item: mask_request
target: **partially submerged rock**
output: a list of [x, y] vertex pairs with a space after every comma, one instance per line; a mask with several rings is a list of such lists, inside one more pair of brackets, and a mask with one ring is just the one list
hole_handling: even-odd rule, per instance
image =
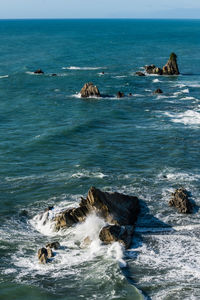
[[48, 253], [46, 248], [42, 248], [38, 250], [38, 258], [40, 262], [40, 263], [45, 264], [47, 263], [48, 257]]
[[44, 72], [40, 69], [36, 69], [38, 70], [34, 71], [34, 74], [44, 74]]
[[121, 98], [124, 97], [124, 93], [123, 93], [119, 91], [117, 93], [117, 98]]
[[99, 97], [101, 96], [99, 91], [97, 87], [98, 86], [96, 86], [91, 82], [87, 83], [83, 86], [83, 87], [80, 92], [81, 96], [81, 97], [85, 98], [90, 97]]
[[113, 225], [109, 225], [102, 228], [99, 235], [100, 240], [105, 244], [109, 244], [115, 242], [120, 242], [125, 248], [129, 248], [131, 244], [134, 230], [134, 226], [125, 226]]
[[173, 193], [172, 194], [172, 198], [169, 202], [169, 206], [173, 206], [177, 208], [179, 213], [191, 213], [192, 211], [192, 206], [189, 200], [188, 194], [187, 190], [183, 188], [179, 188]]
[[139, 71], [138, 70], [135, 74], [138, 76], [145, 76], [145, 74], [143, 72]]
[[162, 94], [164, 92], [162, 90], [158, 88], [158, 90], [157, 88], [154, 92], [154, 94]]
[[86, 199], [82, 198], [78, 208], [74, 208], [68, 209], [63, 212], [55, 217], [56, 229], [66, 228], [71, 226], [79, 222], [83, 222], [90, 213], [94, 212], [98, 215], [103, 218], [108, 222], [112, 224], [119, 225], [134, 225], [136, 221], [140, 210], [139, 205], [139, 201], [137, 197], [121, 194], [116, 192], [114, 193], [103, 192], [95, 187], [91, 187], [89, 191]]
[[56, 250], [60, 248], [60, 243], [56, 241], [56, 242], [49, 243], [46, 245], [46, 249], [47, 248], [55, 249]]
[[179, 70], [177, 62], [177, 57], [175, 53], [171, 53], [170, 57], [168, 61], [165, 66], [164, 65], [162, 69], [158, 67], [157, 67], [154, 65], [149, 65], [145, 66], [145, 71], [146, 69], [147, 74], [164, 75], [180, 75]]

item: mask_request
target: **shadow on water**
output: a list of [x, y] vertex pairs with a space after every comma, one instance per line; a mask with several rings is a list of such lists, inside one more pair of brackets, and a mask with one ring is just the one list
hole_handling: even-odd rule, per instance
[[[133, 250], [134, 251], [129, 251], [129, 254], [131, 254], [131, 259], [136, 259], [139, 254], [139, 251], [137, 251], [137, 248], [141, 247], [143, 243], [142, 235], [146, 234], [151, 233], [157, 234], [155, 233], [163, 234], [175, 231], [175, 229], [171, 226], [163, 222], [157, 218], [150, 214], [149, 209], [145, 202], [144, 201], [140, 199], [140, 206], [141, 210], [136, 224], [135, 233], [135, 238], [137, 238], [137, 242], [133, 246], [132, 244]], [[134, 277], [133, 273], [128, 264], [128, 262], [126, 262], [126, 266], [120, 267], [121, 271], [129, 283], [135, 287], [138, 291], [139, 292], [141, 292], [145, 300], [150, 300], [152, 299], [145, 291], [141, 290], [138, 284], [134, 278]], [[125, 253], [125, 260], [126, 260], [130, 259], [129, 255]]]

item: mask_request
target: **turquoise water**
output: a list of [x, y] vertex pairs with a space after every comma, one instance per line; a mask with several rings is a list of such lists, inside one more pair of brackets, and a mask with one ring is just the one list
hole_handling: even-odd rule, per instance
[[[0, 176], [1, 199], [0, 214], [0, 299], [70, 299], [142, 299], [141, 291], [151, 299], [199, 299], [200, 295], [200, 245], [199, 238], [200, 230], [198, 206], [200, 202], [199, 192], [200, 180], [199, 150], [200, 146], [200, 21], [152, 20], [32, 20], [26, 21], [0, 21], [0, 127], [1, 131], [0, 156], [1, 161]], [[78, 203], [81, 196], [85, 196], [91, 184], [105, 191], [116, 191], [138, 196], [146, 207], [138, 221], [131, 251], [123, 252], [119, 245], [104, 246], [99, 243], [97, 234], [103, 223], [93, 215], [82, 225], [58, 234], [53, 233], [50, 223], [43, 227], [38, 220], [39, 215], [48, 205], [54, 205], [56, 211]], [[181, 75], [177, 77], [163, 77], [155, 76], [137, 77], [134, 73], [147, 64], [164, 65], [172, 51], [177, 54]], [[196, 206], [193, 215], [183, 216], [167, 205], [172, 190], [183, 185], [188, 189]], [[58, 239], [62, 247], [51, 264], [45, 266], [38, 265], [37, 250], [47, 242]], [[90, 81], [97, 85], [101, 93], [110, 96], [99, 99], [81, 99], [78, 94], [83, 85]], [[79, 243], [89, 233], [95, 239], [90, 248], [82, 249]], [[117, 99], [115, 95], [119, 90], [127, 94], [131, 92], [134, 96]], [[159, 87], [165, 92], [160, 96], [152, 93]], [[33, 75], [34, 71], [40, 67], [45, 75]]]

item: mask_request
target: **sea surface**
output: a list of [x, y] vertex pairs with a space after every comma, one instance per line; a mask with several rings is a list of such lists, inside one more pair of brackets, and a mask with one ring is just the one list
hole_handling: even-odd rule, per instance
[[[0, 300], [63, 300], [100, 299], [137, 300], [141, 299], [164, 300], [200, 299], [200, 218], [199, 214], [200, 198], [200, 20], [9, 20], [0, 22], [0, 211]], [[110, 193], [115, 191], [139, 197], [142, 207], [142, 212], [137, 223], [131, 249], [125, 251], [118, 243], [108, 246], [101, 245], [97, 234], [105, 222], [92, 214], [84, 223], [56, 234], [50, 221], [43, 225], [39, 215], [49, 206], [54, 206], [52, 216], [65, 208], [78, 205], [81, 196], [85, 196], [92, 185]], [[143, 70], [143, 65], [154, 64], [161, 67], [166, 63], [171, 52], [176, 52], [181, 76], [153, 76], [137, 77], [134, 72]], [[172, 192], [182, 186], [186, 188], [194, 205], [193, 214], [183, 215], [167, 205]], [[61, 247], [48, 265], [39, 265], [37, 257], [37, 250], [50, 241], [60, 241]], [[81, 99], [79, 93], [83, 85], [91, 81], [97, 85], [102, 95], [108, 95], [101, 98]], [[82, 241], [89, 235], [93, 242], [86, 248], [82, 247]], [[117, 91], [125, 92], [125, 98], [117, 99]], [[45, 75], [35, 75], [34, 71], [41, 68]], [[160, 87], [164, 94], [158, 95], [152, 93]]]

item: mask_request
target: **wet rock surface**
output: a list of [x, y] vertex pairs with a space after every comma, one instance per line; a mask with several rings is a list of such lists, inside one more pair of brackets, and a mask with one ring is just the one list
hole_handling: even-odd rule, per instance
[[192, 206], [189, 200], [188, 194], [187, 190], [183, 188], [178, 188], [173, 194], [172, 192], [172, 197], [170, 201], [169, 202], [169, 206], [172, 206], [177, 208], [178, 212], [183, 213], [191, 213], [192, 211]]
[[81, 97], [85, 98], [92, 97], [99, 97], [101, 96], [98, 88], [91, 82], [87, 83], [83, 86], [83, 87], [80, 92], [81, 96]]

